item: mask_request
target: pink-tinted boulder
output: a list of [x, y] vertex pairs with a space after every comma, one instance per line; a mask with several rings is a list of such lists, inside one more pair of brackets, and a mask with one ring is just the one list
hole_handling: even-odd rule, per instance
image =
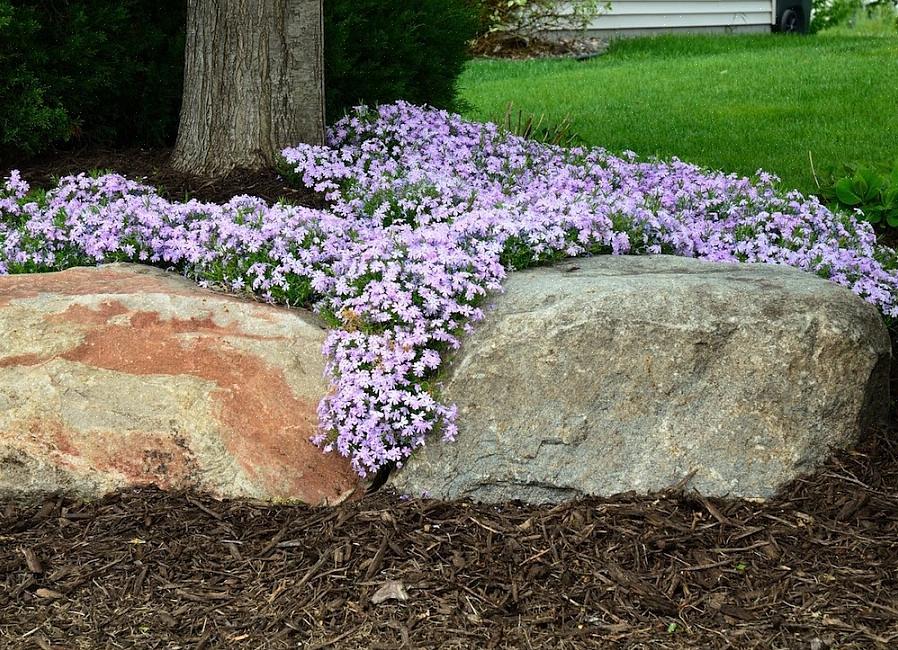
[[54, 491], [90, 498], [126, 487], [154, 485], [164, 489], [195, 489], [221, 496], [325, 504], [339, 502], [356, 489], [359, 481], [343, 457], [323, 453], [308, 441], [317, 426], [316, 406], [327, 388], [321, 347], [326, 331], [309, 311], [281, 308], [204, 290], [178, 275], [143, 266], [118, 264], [54, 273], [0, 277], [0, 495], [27, 499]]

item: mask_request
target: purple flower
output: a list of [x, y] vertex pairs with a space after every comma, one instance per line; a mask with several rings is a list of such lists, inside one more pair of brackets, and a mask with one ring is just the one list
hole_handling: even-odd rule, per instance
[[674, 254], [715, 261], [784, 264], [818, 274], [853, 290], [888, 316], [898, 316], [898, 276], [895, 252], [877, 245], [873, 229], [855, 215], [832, 212], [813, 199], [775, 189], [776, 177], [759, 171], [755, 180], [705, 170], [680, 161], [640, 162], [632, 152], [617, 158], [600, 149], [552, 147], [504, 133], [496, 125], [471, 123], [448, 113], [401, 102], [370, 109], [362, 107], [330, 128], [327, 146], [299, 145], [281, 153], [305, 185], [325, 193], [332, 205], [325, 211], [265, 202], [241, 195], [224, 204], [170, 202], [145, 185], [115, 175], [66, 177], [44, 197], [29, 200], [28, 185], [13, 171], [0, 191], [0, 273], [33, 272], [108, 261], [131, 260], [177, 269], [198, 282], [238, 292], [252, 291], [270, 301], [311, 307], [332, 326], [324, 346], [330, 390], [318, 406], [320, 430], [313, 441], [348, 458], [363, 477], [388, 463], [400, 463], [435, 433], [450, 441], [457, 435], [456, 408], [433, 397], [441, 366], [483, 316], [484, 298], [500, 290], [508, 270], [566, 257], [595, 254]]

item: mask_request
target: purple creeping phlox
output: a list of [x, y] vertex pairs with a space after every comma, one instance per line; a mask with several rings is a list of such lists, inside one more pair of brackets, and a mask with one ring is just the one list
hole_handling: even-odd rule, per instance
[[274, 303], [311, 306], [332, 326], [325, 345], [331, 388], [318, 407], [321, 429], [314, 442], [348, 457], [362, 477], [389, 463], [400, 463], [433, 432], [450, 441], [457, 434], [454, 406], [442, 403], [437, 393], [439, 368], [483, 314], [485, 296], [499, 291], [507, 270], [585, 254], [672, 254], [716, 261], [785, 264], [818, 274], [847, 287], [891, 317], [898, 315], [898, 277], [893, 250], [877, 246], [872, 228], [854, 215], [829, 211], [815, 199], [776, 189], [776, 178], [759, 171], [755, 180], [712, 172], [681, 162], [639, 162], [632, 153], [617, 158], [600, 149], [565, 149], [522, 139], [489, 124], [472, 123], [445, 112], [400, 103], [359, 109], [330, 128], [327, 147], [301, 145], [282, 152], [288, 175], [327, 195], [331, 206], [326, 212], [239, 196], [224, 204], [167, 201], [152, 188], [116, 175], [67, 177], [46, 194], [32, 193], [15, 171], [0, 192], [0, 273], [35, 272], [114, 261], [135, 261], [175, 269], [203, 285], [257, 294]]

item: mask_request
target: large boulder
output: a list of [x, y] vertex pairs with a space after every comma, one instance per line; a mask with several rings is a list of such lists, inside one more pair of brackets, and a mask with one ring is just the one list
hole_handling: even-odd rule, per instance
[[332, 504], [357, 486], [357, 478], [345, 460], [335, 455], [325, 456], [308, 441], [317, 426], [316, 406], [326, 390], [321, 347], [326, 332], [310, 312], [278, 308], [205, 290], [177, 275], [138, 265], [110, 265], [97, 268], [78, 268], [59, 273], [0, 277], [0, 495], [27, 498], [50, 492], [61, 492], [90, 498], [124, 487], [155, 485], [165, 489], [197, 489], [222, 496]]
[[832, 447], [849, 445], [886, 413], [890, 342], [879, 312], [846, 289], [804, 272], [781, 266], [718, 264], [668, 256], [577, 259], [552, 267], [510, 274], [504, 295], [496, 297], [483, 324], [464, 345], [445, 376], [443, 398], [458, 405], [459, 434], [455, 444], [432, 443], [421, 449], [390, 479], [397, 489], [416, 496], [552, 502], [584, 495], [608, 495], [627, 491], [650, 492], [676, 484], [694, 472], [689, 485], [708, 495], [766, 497], [825, 458]]

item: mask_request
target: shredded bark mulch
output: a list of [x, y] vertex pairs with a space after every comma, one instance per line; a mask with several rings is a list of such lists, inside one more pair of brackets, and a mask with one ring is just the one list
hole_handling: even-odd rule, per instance
[[886, 648], [898, 646], [898, 447], [893, 433], [879, 433], [858, 450], [842, 453], [812, 476], [797, 481], [768, 503], [704, 498], [680, 486], [650, 498], [627, 495], [551, 507], [497, 506], [401, 499], [385, 490], [333, 509], [218, 501], [200, 495], [131, 490], [88, 505], [56, 497], [32, 509], [0, 502], [0, 647], [9, 648], [652, 648]]
[[584, 36], [579, 38], [558, 39], [525, 38], [515, 35], [496, 32], [479, 37], [472, 45], [472, 53], [479, 57], [524, 60], [543, 58], [571, 58], [579, 60], [587, 60], [600, 56], [606, 52], [609, 44], [607, 39]]
[[184, 200], [189, 197], [204, 201], [223, 203], [237, 195], [249, 194], [273, 202], [284, 199], [296, 204], [319, 208], [325, 205], [323, 197], [306, 189], [290, 187], [274, 170], [261, 171], [237, 170], [222, 178], [212, 179], [182, 173], [170, 167], [171, 149], [110, 149], [84, 148], [76, 150], [54, 152], [17, 164], [8, 161], [0, 167], [0, 175], [5, 176], [9, 169], [18, 168], [24, 177], [33, 187], [52, 188], [59, 177], [97, 170], [116, 172], [136, 180], [142, 179], [159, 190], [161, 194], [173, 200]]

